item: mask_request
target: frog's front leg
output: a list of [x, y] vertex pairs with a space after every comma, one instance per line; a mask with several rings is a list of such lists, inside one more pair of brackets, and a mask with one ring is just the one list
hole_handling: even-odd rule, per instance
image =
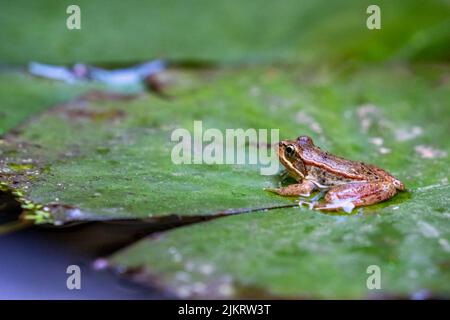
[[307, 180], [304, 180], [300, 183], [296, 184], [292, 184], [288, 186], [279, 188], [269, 188], [265, 189], [265, 190], [273, 192], [279, 195], [286, 196], [309, 196], [311, 192], [315, 189], [315, 185], [311, 182]]
[[355, 182], [331, 188], [324, 197], [325, 204], [318, 204], [313, 207], [316, 209], [330, 211], [341, 209], [350, 212], [355, 207], [369, 205], [384, 201], [394, 196], [397, 192], [396, 187], [389, 182]]

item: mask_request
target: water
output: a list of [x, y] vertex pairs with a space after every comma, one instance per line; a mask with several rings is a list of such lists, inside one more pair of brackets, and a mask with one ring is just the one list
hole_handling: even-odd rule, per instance
[[[0, 235], [0, 299], [161, 299], [167, 297], [157, 291], [136, 284], [125, 278], [118, 275], [110, 270], [99, 271], [94, 269], [93, 263], [97, 257], [106, 256], [120, 248], [154, 231], [154, 226], [148, 223], [122, 223], [92, 223], [60, 228], [50, 227], [30, 227], [17, 231]], [[17, 204], [7, 201], [4, 194], [0, 194], [0, 228], [15, 222], [20, 209]], [[67, 267], [74, 264], [81, 268], [81, 290], [67, 290], [66, 282], [70, 274], [66, 273]]]

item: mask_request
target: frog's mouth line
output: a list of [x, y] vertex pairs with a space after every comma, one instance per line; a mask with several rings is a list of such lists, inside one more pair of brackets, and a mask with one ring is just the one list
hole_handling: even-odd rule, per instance
[[[285, 167], [287, 163], [287, 167], [289, 167], [288, 173], [296, 179], [304, 179], [305, 177], [302, 173], [289, 162], [286, 163], [286, 164], [282, 162], [284, 166], [285, 164]], [[290, 173], [293, 172], [295, 172], [296, 176], [294, 176]]]

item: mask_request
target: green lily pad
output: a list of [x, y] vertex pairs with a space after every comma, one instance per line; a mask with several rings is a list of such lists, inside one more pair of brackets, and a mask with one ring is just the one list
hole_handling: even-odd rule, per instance
[[[446, 69], [441, 67], [431, 69], [427, 66], [414, 68], [364, 69], [350, 73], [332, 74], [326, 73], [306, 81], [298, 74], [294, 77], [300, 84], [296, 93], [302, 97], [294, 103], [293, 110], [286, 102], [277, 108], [285, 117], [282, 125], [287, 126], [295, 117], [302, 131], [312, 135], [319, 144], [336, 153], [378, 164], [393, 173], [407, 185], [407, 191], [384, 203], [359, 209], [352, 215], [333, 215], [313, 212], [305, 208], [282, 209], [223, 218], [214, 221], [178, 229], [146, 239], [110, 257], [111, 265], [122, 272], [126, 272], [145, 284], [158, 287], [180, 297], [241, 297], [350, 298], [385, 297], [419, 298], [449, 296], [450, 260], [449, 209], [448, 160], [449, 142], [441, 138], [448, 134], [448, 97], [450, 91], [442, 82]], [[379, 267], [381, 272], [381, 289], [369, 289], [367, 283], [372, 265]], [[284, 133], [294, 129], [284, 128]], [[268, 92], [264, 86], [260, 92]]]
[[[159, 288], [181, 298], [336, 298], [356, 298], [395, 297], [412, 298], [449, 296], [450, 264], [449, 201], [447, 195], [450, 190], [449, 185], [423, 191], [413, 192], [410, 200], [401, 203], [367, 208], [352, 216], [327, 215], [301, 208], [286, 209], [228, 217], [171, 231], [143, 240], [112, 256], [109, 261], [119, 272], [127, 271], [142, 283]], [[368, 289], [367, 282], [372, 273], [370, 266], [380, 267], [381, 281], [379, 289]]]
[[69, 85], [64, 83], [37, 79], [27, 75], [18, 73], [7, 72], [0, 74], [0, 135], [15, 127], [23, 122], [31, 116], [62, 102], [73, 98], [92, 87], [91, 85]]
[[[170, 153], [176, 143], [170, 141], [172, 131], [179, 127], [192, 128], [193, 122], [207, 107], [210, 111], [209, 118], [204, 118], [205, 127], [227, 128], [237, 119], [237, 114], [229, 113], [232, 109], [251, 114], [255, 112], [260, 116], [248, 118], [251, 124], [261, 126], [264, 110], [258, 110], [256, 101], [239, 101], [248, 97], [248, 92], [241, 92], [233, 102], [234, 88], [224, 95], [218, 86], [211, 87], [203, 80], [204, 88], [196, 94], [171, 101], [166, 101], [146, 95], [131, 101], [128, 96], [108, 95], [88, 95], [54, 108], [31, 121], [17, 133], [6, 136], [1, 147], [2, 182], [5, 188], [13, 190], [24, 205], [32, 214], [26, 217], [39, 221], [59, 223], [72, 220], [130, 218], [145, 218], [170, 215], [191, 216], [235, 213], [282, 205], [294, 205], [292, 200], [276, 197], [263, 191], [263, 187], [271, 186], [273, 179], [261, 176], [257, 165], [249, 167], [241, 165], [193, 165], [185, 166], [173, 164]], [[239, 74], [224, 72], [218, 82], [235, 83]], [[230, 98], [231, 106], [225, 111], [217, 98], [224, 99]], [[254, 192], [255, 185], [259, 190], [258, 194]], [[250, 125], [242, 122], [243, 128]]]
[[235, 213], [295, 204], [294, 200], [270, 194], [262, 189], [280, 184], [280, 177], [260, 175], [260, 165], [175, 165], [171, 159], [171, 152], [176, 143], [169, 140], [175, 128], [192, 129], [195, 120], [202, 120], [204, 128], [216, 128], [223, 131], [228, 128], [255, 128], [280, 129], [280, 139], [291, 138], [308, 133], [322, 148], [349, 158], [375, 163], [397, 176], [412, 190], [432, 185], [447, 183], [448, 175], [447, 161], [449, 142], [438, 138], [447, 132], [448, 127], [442, 116], [447, 108], [449, 90], [439, 82], [448, 71], [439, 67], [431, 76], [427, 67], [406, 68], [402, 67], [381, 69], [368, 67], [355, 71], [334, 72], [325, 68], [312, 73], [304, 68], [262, 67], [222, 70], [196, 76], [195, 90], [167, 101], [148, 94], [136, 97], [111, 94], [92, 94], [52, 109], [35, 118], [17, 133], [6, 136], [1, 146], [1, 181], [4, 188], [14, 190], [37, 221], [60, 223], [73, 220], [86, 220], [163, 217], [168, 215], [195, 216]]

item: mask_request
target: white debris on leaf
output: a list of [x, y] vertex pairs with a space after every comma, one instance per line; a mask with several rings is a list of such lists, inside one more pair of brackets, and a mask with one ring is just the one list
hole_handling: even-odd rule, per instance
[[230, 297], [234, 292], [232, 280], [230, 276], [225, 275], [223, 276], [219, 276], [213, 279], [210, 279], [205, 281], [195, 280], [188, 278], [183, 277], [182, 281], [178, 282], [181, 278], [177, 276], [177, 282], [174, 286], [174, 292], [178, 297], [183, 298], [203, 297], [224, 298]]
[[404, 128], [397, 129], [394, 131], [395, 137], [397, 141], [404, 141], [411, 140], [423, 134], [423, 130], [422, 128], [418, 126], [414, 126], [414, 127], [406, 129]]
[[184, 282], [188, 282], [192, 279], [191, 278], [190, 274], [186, 272], [180, 271], [175, 274], [175, 278], [177, 281]]
[[440, 238], [439, 241], [438, 241], [441, 246], [446, 252], [450, 252], [450, 245], [449, 241], [443, 238]]
[[419, 221], [418, 224], [419, 229], [424, 236], [428, 238], [434, 238], [439, 237], [440, 233], [439, 232], [435, 227], [428, 223], [423, 221]]
[[448, 180], [447, 178], [443, 178], [440, 183], [426, 186], [417, 188], [418, 189], [416, 190], [421, 192], [433, 189], [444, 187], [448, 185]]
[[136, 84], [141, 82], [142, 80], [151, 75], [163, 71], [165, 68], [165, 62], [158, 60], [153, 61], [131, 67], [130, 68], [113, 70], [108, 70], [94, 67], [90, 67], [90, 76], [93, 80], [104, 83], [111, 86], [124, 86]]
[[384, 139], [380, 137], [374, 137], [369, 140], [372, 144], [373, 144], [377, 146], [382, 146], [384, 142]]
[[391, 149], [390, 148], [382, 147], [381, 147], [377, 150], [382, 154], [387, 154], [391, 152]]
[[212, 274], [214, 270], [214, 266], [210, 264], [202, 264], [198, 266], [200, 272], [206, 275], [208, 275]]
[[36, 62], [31, 62], [28, 67], [28, 71], [33, 75], [55, 80], [64, 81], [68, 83], [94, 81], [114, 87], [132, 87], [141, 86], [144, 79], [150, 76], [161, 72], [166, 69], [166, 63], [161, 60], [155, 60], [127, 68], [111, 70], [105, 69], [83, 64], [76, 64], [71, 67], [44, 64]]
[[67, 67], [61, 66], [49, 65], [35, 62], [31, 62], [28, 67], [28, 71], [33, 75], [51, 79], [62, 81], [69, 83], [73, 83], [81, 79], [78, 78], [73, 70]]
[[442, 150], [437, 149], [430, 146], [423, 145], [419, 145], [415, 147], [415, 150], [422, 158], [427, 159], [442, 158], [447, 156], [447, 152]]
[[180, 252], [175, 248], [174, 247], [170, 247], [168, 250], [168, 251], [171, 256], [173, 261], [176, 262], [181, 262], [182, 260], [182, 256]]
[[357, 114], [361, 128], [363, 132], [367, 132], [371, 126], [372, 126], [376, 119], [380, 117], [381, 112], [379, 108], [373, 104], [365, 104], [360, 106], [357, 110]]
[[295, 119], [297, 123], [302, 124], [308, 125], [309, 128], [314, 132], [320, 134], [324, 131], [323, 130], [319, 123], [311, 116], [304, 111], [300, 111], [296, 114]]
[[231, 297], [234, 292], [234, 290], [231, 279], [230, 277], [226, 279], [227, 280], [221, 282], [218, 286], [217, 290], [220, 297]]
[[251, 96], [256, 97], [260, 95], [261, 93], [261, 88], [257, 86], [253, 86], [251, 87], [249, 92]]

